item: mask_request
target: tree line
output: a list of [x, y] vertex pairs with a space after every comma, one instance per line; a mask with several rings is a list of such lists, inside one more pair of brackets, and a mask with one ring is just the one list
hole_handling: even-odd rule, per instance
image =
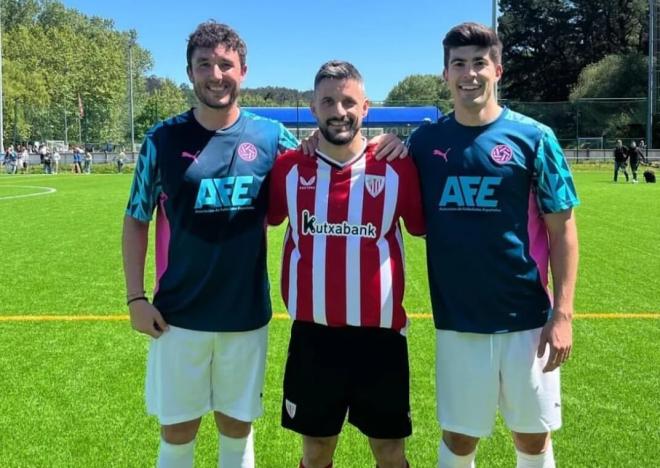
[[[130, 141], [129, 90], [129, 68], [132, 74], [135, 140], [139, 142], [150, 127], [156, 122], [194, 106], [197, 101], [189, 84], [176, 84], [172, 80], [148, 74], [153, 65], [152, 55], [138, 44], [136, 31], [118, 31], [112, 20], [88, 16], [67, 7], [57, 0], [0, 0], [0, 19], [2, 23], [4, 134], [6, 144], [68, 139], [72, 144], [94, 143], [105, 144], [109, 142], [125, 144]], [[302, 100], [308, 101], [311, 93], [280, 87], [243, 89], [240, 103], [250, 106], [295, 105]]]
[[[67, 138], [71, 142], [130, 142], [129, 93], [129, 51], [131, 55], [135, 136], [139, 142], [147, 129], [156, 122], [195, 105], [194, 93], [188, 84], [177, 84], [168, 79], [148, 74], [153, 64], [151, 53], [138, 45], [136, 31], [118, 31], [112, 20], [85, 15], [54, 0], [1, 0], [5, 143]], [[565, 101], [574, 104], [593, 98], [642, 98], [646, 96], [646, 52], [648, 45], [648, 1], [642, 0], [500, 0], [499, 33], [504, 43], [503, 63], [505, 71], [499, 93], [513, 107], [518, 103]], [[561, 134], [581, 133], [569, 122], [598, 122], [605, 134], [621, 133], [643, 121], [644, 109], [637, 104], [618, 106], [603, 111], [585, 104], [558, 111], [556, 106], [534, 106], [533, 111], [539, 120], [558, 119]], [[450, 110], [450, 94], [440, 75], [442, 65], [438, 63], [439, 75], [410, 75], [392, 88], [385, 101], [386, 105], [436, 105], [445, 112]], [[245, 106], [295, 106], [309, 101], [312, 92], [273, 86], [241, 90], [241, 104]]]
[[[560, 138], [575, 139], [579, 136], [601, 137], [612, 139], [623, 137], [644, 137], [647, 92], [648, 0], [499, 0], [498, 32], [504, 44], [503, 57], [504, 75], [499, 88], [499, 99], [515, 110], [519, 110], [555, 128]], [[449, 108], [449, 92], [439, 74], [443, 64], [438, 64], [439, 75], [409, 75], [395, 86], [387, 96], [386, 104], [393, 105], [409, 102], [436, 105], [445, 111]]]

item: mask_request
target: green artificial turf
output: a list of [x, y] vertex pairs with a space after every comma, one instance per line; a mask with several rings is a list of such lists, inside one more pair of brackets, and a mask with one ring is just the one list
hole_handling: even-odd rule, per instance
[[[145, 414], [143, 399], [144, 363], [148, 339], [133, 332], [127, 322], [0, 321], [0, 467], [128, 467], [153, 466], [158, 444], [157, 422]], [[0, 176], [0, 235], [3, 240], [0, 297], [0, 317], [34, 315], [125, 315], [120, 239], [122, 218], [131, 180], [129, 175], [104, 174], [82, 175], [61, 174], [54, 176]], [[660, 319], [581, 318], [576, 320], [574, 356], [562, 372], [564, 428], [555, 435], [555, 451], [560, 467], [619, 467], [660, 466], [657, 448], [660, 444]], [[612, 183], [610, 169], [579, 168], [574, 174], [582, 204], [577, 210], [581, 258], [575, 310], [579, 313], [660, 313], [660, 289], [657, 278], [660, 264], [660, 185]], [[435, 419], [434, 373], [434, 331], [431, 319], [414, 318], [409, 333], [414, 434], [408, 441], [408, 455], [413, 467], [435, 467], [438, 431]], [[295, 467], [300, 455], [300, 439], [279, 427], [282, 373], [289, 333], [289, 321], [278, 319], [272, 321], [264, 403], [267, 412], [256, 424], [257, 467]], [[407, 281], [406, 308], [411, 312], [430, 313], [423, 241], [406, 237]], [[499, 419], [492, 438], [482, 441], [477, 460], [480, 466], [505, 467], [515, 465], [510, 438]], [[335, 460], [337, 467], [373, 467], [365, 438], [348, 426], [342, 434]], [[279, 293], [279, 262], [283, 227], [269, 232], [269, 266], [275, 312], [285, 312]], [[215, 466], [217, 443], [211, 417], [206, 417], [198, 438], [197, 466]], [[54, 187], [55, 193], [18, 198], [8, 198], [45, 191], [34, 187]], [[153, 282], [152, 254], [146, 278]]]

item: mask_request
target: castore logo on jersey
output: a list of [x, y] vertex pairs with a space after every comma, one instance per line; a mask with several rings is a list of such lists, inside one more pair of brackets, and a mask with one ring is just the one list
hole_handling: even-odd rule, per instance
[[316, 180], [316, 176], [313, 176], [308, 179], [306, 179], [302, 176], [300, 176], [299, 179], [301, 189], [314, 189], [314, 185]]

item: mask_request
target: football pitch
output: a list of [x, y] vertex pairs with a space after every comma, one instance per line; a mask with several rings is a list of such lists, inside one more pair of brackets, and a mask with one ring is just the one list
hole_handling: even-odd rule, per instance
[[[0, 175], [0, 238], [2, 242], [0, 277], [0, 467], [153, 467], [159, 441], [157, 420], [146, 416], [143, 399], [144, 367], [148, 338], [133, 332], [126, 318], [120, 242], [121, 225], [131, 178], [129, 174], [4, 176]], [[562, 372], [564, 426], [554, 437], [554, 452], [560, 467], [660, 467], [660, 214], [660, 184], [611, 184], [611, 169], [576, 166], [574, 174], [582, 204], [577, 211], [581, 258], [575, 305], [574, 352]], [[414, 433], [406, 445], [412, 467], [436, 467], [439, 432], [435, 417], [434, 372], [434, 331], [430, 313], [423, 241], [406, 237], [407, 277], [405, 307], [412, 316], [408, 337], [411, 363], [411, 396]], [[279, 260], [284, 227], [269, 230], [269, 265], [275, 318], [271, 323], [263, 417], [256, 422], [255, 445], [258, 468], [296, 467], [301, 453], [299, 436], [280, 428], [281, 383], [290, 327], [279, 293]], [[481, 442], [476, 465], [484, 467], [515, 467], [513, 446], [499, 418], [493, 436]], [[374, 467], [365, 438], [348, 425], [339, 440], [334, 466], [351, 468]], [[207, 416], [197, 438], [196, 467], [216, 467], [217, 442], [211, 417]], [[149, 285], [154, 277], [152, 254], [146, 276]]]

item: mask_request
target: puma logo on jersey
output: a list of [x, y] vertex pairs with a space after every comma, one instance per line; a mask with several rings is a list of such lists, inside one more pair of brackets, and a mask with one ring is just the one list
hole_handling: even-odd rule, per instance
[[451, 150], [451, 148], [449, 148], [445, 151], [443, 151], [439, 149], [434, 149], [432, 154], [434, 155], [432, 156], [439, 156], [444, 159], [445, 162], [448, 162], [448, 154]]
[[200, 151], [195, 152], [197, 153], [192, 154], [186, 151], [184, 151], [181, 153], [181, 157], [184, 158], [192, 159], [194, 163], [198, 163], [198, 159], [197, 159], [200, 152]]

